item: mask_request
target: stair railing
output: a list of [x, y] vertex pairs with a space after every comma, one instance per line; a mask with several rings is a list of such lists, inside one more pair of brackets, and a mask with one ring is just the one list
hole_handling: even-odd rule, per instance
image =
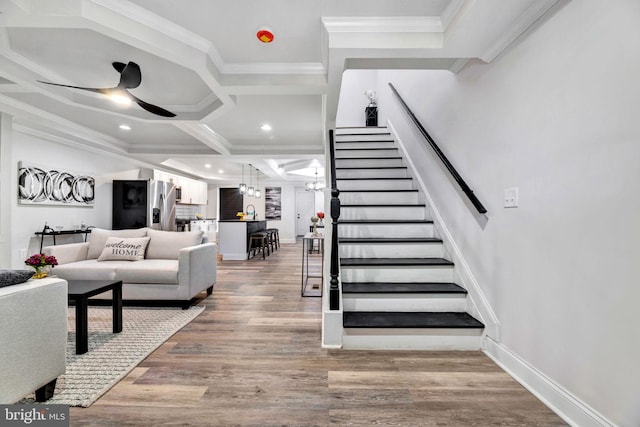
[[422, 125], [395, 88], [392, 83], [388, 83], [392, 91], [399, 101], [405, 111], [419, 130], [449, 172], [460, 187], [462, 191], [469, 199], [478, 212], [483, 214], [487, 212], [486, 208], [483, 205], [453, 166], [426, 130]]
[[338, 222], [340, 215], [340, 201], [339, 196], [340, 192], [337, 186], [336, 174], [335, 157], [334, 130], [329, 130], [331, 182], [331, 202], [330, 206], [332, 222], [332, 226], [330, 270], [329, 305], [330, 310], [340, 310], [340, 305], [339, 267], [338, 234]]

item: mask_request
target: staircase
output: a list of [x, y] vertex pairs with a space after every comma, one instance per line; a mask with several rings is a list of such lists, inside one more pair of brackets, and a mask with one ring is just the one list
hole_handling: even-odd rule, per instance
[[341, 213], [339, 223], [339, 241], [343, 307], [343, 349], [399, 349], [468, 350], [479, 349], [484, 325], [467, 312], [468, 302], [466, 290], [455, 283], [456, 275], [454, 263], [449, 260], [442, 241], [438, 236], [424, 201], [425, 197], [415, 184], [398, 148], [387, 128], [338, 128], [335, 132], [335, 152], [337, 185], [340, 191]]

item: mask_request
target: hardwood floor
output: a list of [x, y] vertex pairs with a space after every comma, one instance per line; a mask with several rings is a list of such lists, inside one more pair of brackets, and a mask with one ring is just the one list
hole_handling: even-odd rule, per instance
[[202, 314], [155, 351], [125, 378], [89, 408], [71, 408], [71, 425], [132, 426], [181, 425], [185, 426], [254, 425], [320, 426], [325, 425], [469, 426], [557, 426], [566, 424], [550, 410], [503, 371], [481, 352], [382, 352], [326, 350], [321, 348], [321, 298], [300, 297], [301, 271], [301, 244], [282, 244], [281, 249], [264, 261], [260, 257], [247, 261], [223, 261], [219, 266], [217, 283], [211, 296], [201, 302], [207, 306]]

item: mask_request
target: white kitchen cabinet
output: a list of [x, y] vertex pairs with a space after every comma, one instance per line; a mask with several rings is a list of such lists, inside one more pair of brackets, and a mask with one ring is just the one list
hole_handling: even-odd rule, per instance
[[183, 204], [206, 205], [208, 198], [208, 190], [207, 183], [172, 174], [154, 169], [154, 179], [163, 181], [170, 182], [182, 189], [181, 195], [181, 199], [178, 203]]

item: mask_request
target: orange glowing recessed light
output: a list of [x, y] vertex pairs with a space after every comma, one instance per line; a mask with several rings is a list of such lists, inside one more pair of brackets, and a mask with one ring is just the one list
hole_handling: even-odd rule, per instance
[[257, 32], [256, 35], [259, 40], [264, 43], [271, 43], [274, 39], [274, 35], [272, 31], [267, 27], [260, 27]]

